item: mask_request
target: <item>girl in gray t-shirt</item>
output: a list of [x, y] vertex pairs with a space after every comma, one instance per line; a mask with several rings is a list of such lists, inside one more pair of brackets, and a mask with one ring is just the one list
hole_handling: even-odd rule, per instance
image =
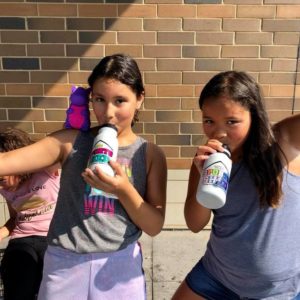
[[[172, 300], [191, 299], [233, 300], [238, 299], [300, 299], [300, 217], [300, 114], [285, 119], [271, 127], [261, 97], [260, 88], [253, 78], [244, 72], [228, 71], [215, 75], [202, 90], [199, 101], [203, 122], [203, 130], [208, 139], [206, 144], [198, 147], [190, 173], [188, 190], [185, 206], [185, 216], [188, 227], [194, 232], [199, 232], [208, 224], [212, 211], [213, 215], [211, 235], [207, 247], [206, 253], [187, 276], [174, 295]], [[217, 151], [224, 151], [222, 144], [227, 144], [231, 150], [233, 163], [225, 206], [211, 211], [196, 201], [196, 192], [203, 164], [209, 155]]]

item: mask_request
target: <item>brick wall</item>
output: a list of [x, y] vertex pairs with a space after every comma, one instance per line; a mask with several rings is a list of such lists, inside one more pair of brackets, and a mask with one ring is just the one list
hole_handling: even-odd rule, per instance
[[29, 1], [15, 0], [15, 2], [0, 0], [0, 129], [9, 126], [19, 127], [31, 133], [34, 138], [39, 139], [49, 132], [62, 128], [71, 84], [84, 85], [91, 70], [102, 56], [118, 52], [125, 52], [136, 58], [143, 73], [146, 89], [146, 99], [140, 115], [140, 121], [135, 128], [137, 133], [162, 146], [167, 156], [169, 169], [188, 169], [195, 151], [195, 146], [201, 142], [202, 136], [200, 115], [197, 105], [197, 98], [202, 87], [216, 72], [232, 69], [249, 71], [262, 84], [270, 117], [273, 122], [300, 110], [300, 93], [299, 58], [300, 0], [139, 0], [135, 1], [83, 0]]

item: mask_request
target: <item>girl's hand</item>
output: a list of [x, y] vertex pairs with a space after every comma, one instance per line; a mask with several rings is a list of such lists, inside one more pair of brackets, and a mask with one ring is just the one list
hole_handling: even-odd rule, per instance
[[18, 189], [20, 181], [20, 177], [16, 175], [12, 175], [10, 176], [2, 176], [0, 179], [0, 189], [2, 189], [13, 192], [14, 191]]
[[10, 233], [7, 227], [5, 226], [4, 226], [0, 228], [0, 241], [2, 241], [2, 240], [10, 235]]
[[223, 152], [224, 150], [221, 142], [215, 139], [209, 139], [206, 144], [198, 147], [194, 158], [193, 161], [199, 173], [201, 174], [204, 162], [209, 156], [209, 155], [214, 153], [218, 151]]
[[100, 167], [96, 166], [95, 170], [93, 171], [87, 167], [82, 174], [84, 181], [90, 185], [94, 188], [104, 191], [104, 192], [114, 194], [118, 196], [119, 193], [124, 191], [130, 182], [127, 176], [120, 165], [120, 164], [114, 161], [110, 161], [109, 164], [113, 169], [115, 173], [114, 177], [109, 176], [102, 171]]

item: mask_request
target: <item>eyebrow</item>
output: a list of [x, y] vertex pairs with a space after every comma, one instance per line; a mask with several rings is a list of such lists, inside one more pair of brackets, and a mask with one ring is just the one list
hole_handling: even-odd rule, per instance
[[[240, 117], [234, 116], [229, 116], [227, 117], [224, 118], [228, 120], [231, 119], [240, 119]], [[202, 119], [212, 119], [214, 118], [206, 115], [202, 115]]]

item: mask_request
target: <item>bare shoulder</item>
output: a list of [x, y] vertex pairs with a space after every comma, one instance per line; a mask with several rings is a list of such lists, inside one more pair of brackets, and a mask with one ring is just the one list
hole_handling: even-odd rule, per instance
[[147, 171], [149, 171], [153, 165], [155, 165], [159, 166], [162, 170], [167, 169], [166, 157], [162, 149], [157, 145], [151, 142], [147, 142], [146, 154], [147, 162]]
[[296, 174], [300, 175], [300, 115], [298, 114], [289, 117], [281, 121], [274, 126], [274, 133], [277, 140], [284, 155], [283, 163], [287, 166], [290, 171]]
[[56, 140], [61, 143], [74, 143], [75, 140], [79, 132], [78, 130], [74, 129], [61, 129], [63, 130], [59, 130], [52, 133], [47, 136], [48, 137], [52, 138]]
[[291, 147], [300, 151], [300, 114], [296, 114], [284, 119], [276, 124], [273, 127], [276, 138], [281, 146], [284, 147]]
[[157, 145], [151, 142], [147, 142], [147, 158], [153, 159], [158, 158], [156, 159], [161, 159], [166, 160], [165, 154], [164, 153], [162, 149]]
[[54, 148], [60, 149], [60, 160], [62, 165], [66, 159], [71, 152], [73, 148], [76, 138], [80, 131], [75, 129], [63, 129], [58, 131], [57, 131], [50, 134], [45, 138], [45, 143], [49, 143], [49, 147], [52, 145], [57, 145]]

